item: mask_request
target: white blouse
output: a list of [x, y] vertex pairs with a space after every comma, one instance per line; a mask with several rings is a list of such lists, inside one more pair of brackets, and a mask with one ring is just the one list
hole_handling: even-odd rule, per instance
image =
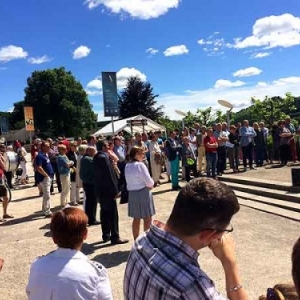
[[125, 179], [126, 177], [127, 187], [128, 191], [132, 191], [139, 190], [145, 187], [153, 188], [154, 182], [150, 175], [148, 170], [144, 163], [142, 162], [134, 161], [136, 162], [129, 163], [126, 165], [125, 170]]

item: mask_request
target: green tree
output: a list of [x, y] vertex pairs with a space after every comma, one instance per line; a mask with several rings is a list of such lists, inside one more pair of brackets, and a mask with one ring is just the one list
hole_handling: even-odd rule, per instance
[[155, 121], [156, 121], [163, 116], [163, 106], [157, 106], [157, 100], [156, 102], [157, 95], [153, 93], [153, 88], [149, 82], [144, 82], [138, 77], [131, 77], [127, 80], [127, 84], [124, 90], [120, 93], [119, 98], [119, 102], [120, 116], [122, 119], [132, 117], [141, 114]]
[[12, 116], [16, 122], [22, 117], [24, 121], [23, 106], [33, 106], [34, 112], [35, 126], [37, 130], [45, 135], [57, 136], [63, 134], [67, 136], [76, 136], [94, 128], [96, 123], [96, 116], [92, 110], [92, 106], [89, 101], [87, 95], [80, 82], [76, 80], [72, 73], [65, 70], [62, 66], [61, 68], [49, 69], [41, 71], [34, 71], [27, 80], [27, 86], [25, 89], [25, 96], [24, 101], [18, 102], [14, 104], [14, 110]]

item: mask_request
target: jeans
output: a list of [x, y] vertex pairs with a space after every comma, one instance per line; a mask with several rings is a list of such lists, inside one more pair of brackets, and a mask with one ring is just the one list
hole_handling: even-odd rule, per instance
[[172, 187], [177, 187], [179, 185], [178, 181], [179, 165], [179, 159], [178, 154], [175, 159], [175, 160], [170, 161], [171, 171], [171, 177]]
[[217, 161], [217, 171], [218, 175], [220, 172], [221, 174], [224, 173], [226, 162], [226, 147], [224, 146], [219, 146], [217, 149], [218, 158]]
[[251, 169], [253, 166], [253, 143], [250, 143], [246, 146], [242, 146], [243, 160], [243, 164], [245, 169], [247, 166], [247, 160], [248, 158], [249, 166]]
[[50, 190], [51, 184], [53, 179], [49, 177], [44, 177], [43, 181], [41, 182], [40, 183], [40, 184], [42, 188], [43, 193], [42, 210], [44, 215], [48, 215], [51, 214], [51, 209], [50, 211], [51, 206], [50, 199]]
[[188, 183], [191, 179], [190, 177], [190, 173], [192, 170], [194, 178], [198, 177], [197, 176], [197, 172], [196, 161], [193, 165], [189, 165], [185, 166], [185, 178]]
[[207, 171], [207, 177], [211, 177], [215, 178], [216, 176], [216, 168], [218, 157], [216, 152], [207, 152], [206, 154], [207, 168], [206, 173]]
[[[59, 193], [62, 191], [60, 176], [59, 171], [58, 173], [57, 163], [52, 162], [51, 165], [55, 174], [55, 177], [57, 186]], [[54, 192], [53, 182], [52, 180], [51, 188], [51, 192]]]
[[232, 168], [234, 170], [238, 170], [239, 162], [239, 147], [237, 146], [232, 147], [234, 148], [227, 148], [229, 160], [230, 168]]

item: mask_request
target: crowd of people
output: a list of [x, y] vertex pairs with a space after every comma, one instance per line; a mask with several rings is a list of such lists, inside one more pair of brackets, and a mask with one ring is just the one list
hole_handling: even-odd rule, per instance
[[[128, 204], [128, 216], [132, 218], [132, 233], [134, 244], [127, 262], [124, 278], [124, 296], [125, 300], [187, 299], [226, 299], [217, 292], [212, 280], [205, 274], [198, 264], [198, 250], [208, 247], [222, 264], [226, 280], [225, 285], [228, 299], [249, 299], [240, 277], [232, 238], [225, 234], [232, 232], [231, 219], [239, 210], [238, 198], [229, 187], [216, 179], [227, 169], [227, 160], [233, 172], [252, 170], [265, 164], [279, 159], [282, 165], [297, 161], [297, 151], [296, 130], [289, 117], [270, 132], [262, 122], [249, 127], [249, 121], [229, 126], [224, 122], [208, 128], [199, 124], [181, 131], [175, 130], [169, 133], [167, 138], [159, 131], [128, 136], [121, 132], [113, 136], [89, 136], [87, 140], [68, 141], [65, 137], [42, 140], [36, 137], [31, 148], [31, 159], [34, 169], [35, 184], [42, 199], [42, 212], [46, 218], [51, 217], [51, 229], [53, 241], [58, 246], [57, 250], [32, 263], [27, 290], [29, 300], [46, 299], [112, 299], [112, 293], [106, 268], [100, 264], [91, 261], [80, 251], [87, 236], [89, 226], [102, 225], [102, 243], [123, 244], [130, 242], [120, 237], [117, 201]], [[151, 190], [161, 184], [163, 170], [173, 190], [179, 192], [171, 213], [166, 223], [151, 220], [156, 211]], [[300, 292], [300, 270], [298, 266], [300, 259], [300, 243], [298, 240], [293, 251], [293, 277], [296, 289], [291, 285], [278, 285], [268, 289], [267, 300], [280, 299], [298, 299], [296, 291]], [[56, 187], [60, 195], [60, 212], [52, 213], [51, 200]], [[18, 152], [22, 169], [26, 170], [27, 154], [21, 142]], [[7, 214], [7, 201], [3, 201], [3, 219], [13, 217]], [[182, 167], [182, 178], [188, 183], [183, 187], [179, 185], [180, 163]], [[272, 151], [267, 146], [269, 132], [273, 140]], [[0, 155], [0, 170], [5, 171], [5, 163]], [[96, 211], [99, 202], [100, 208], [100, 222], [97, 221]], [[144, 232], [140, 235], [141, 220]], [[287, 289], [293, 297], [286, 297]], [[6, 199], [2, 190], [0, 196]], [[77, 207], [83, 203], [83, 210]], [[239, 169], [241, 160], [243, 168]]]

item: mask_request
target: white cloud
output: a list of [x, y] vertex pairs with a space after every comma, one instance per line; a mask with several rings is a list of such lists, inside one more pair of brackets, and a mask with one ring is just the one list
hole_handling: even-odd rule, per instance
[[[117, 72], [117, 85], [118, 89], [122, 89], [126, 87], [126, 85], [128, 78], [134, 76], [138, 76], [142, 81], [146, 81], [147, 79], [146, 75], [140, 71], [134, 68], [130, 68], [126, 67], [121, 69]], [[102, 93], [102, 81], [101, 76], [98, 76], [87, 84], [86, 88], [86, 92], [91, 96], [95, 96], [103, 94]]]
[[146, 20], [158, 17], [167, 13], [170, 9], [174, 9], [179, 6], [180, 0], [86, 0], [85, 3], [89, 9], [93, 9], [101, 5], [101, 6], [105, 7], [108, 11], [114, 13], [114, 14], [128, 15], [134, 18]]
[[251, 58], [263, 58], [271, 55], [271, 52], [258, 52], [260, 53], [256, 53], [251, 56]]
[[51, 57], [50, 59], [47, 55], [44, 55], [40, 57], [30, 57], [28, 60], [29, 63], [34, 64], [41, 64], [51, 61]]
[[244, 39], [239, 38], [235, 40], [234, 47], [238, 49], [246, 48], [251, 47], [263, 47], [266, 49], [281, 47], [285, 48], [297, 45], [300, 45], [300, 18], [292, 15], [292, 14], [287, 13], [278, 16], [274, 16], [274, 15], [262, 18], [257, 20], [253, 26], [252, 31], [252, 35], [247, 37]]
[[81, 45], [82, 46], [80, 46], [74, 50], [73, 55], [73, 59], [76, 59], [74, 60], [80, 59], [86, 57], [90, 54], [91, 50], [89, 47]]
[[249, 106], [250, 104], [251, 97], [255, 97], [259, 99], [264, 99], [266, 95], [269, 96], [284, 96], [286, 92], [291, 92], [293, 95], [298, 96], [299, 92], [300, 77], [288, 77], [275, 80], [271, 82], [261, 82], [257, 84], [238, 87], [234, 88], [227, 88], [221, 89], [211, 88], [204, 90], [187, 91], [180, 94], [174, 94], [172, 93], [160, 95], [158, 99], [158, 104], [165, 106], [164, 111], [170, 118], [175, 119], [181, 118], [173, 111], [175, 107], [185, 112], [190, 111], [195, 113], [198, 108], [203, 109], [211, 106], [215, 109], [223, 109], [217, 102], [218, 99], [225, 99], [234, 104], [236, 108], [241, 108]]
[[242, 86], [246, 84], [245, 82], [239, 80], [237, 81], [232, 82], [232, 81], [221, 79], [220, 79], [216, 81], [214, 87], [216, 89], [222, 89], [227, 88], [238, 87]]
[[10, 46], [5, 46], [1, 48], [0, 49], [0, 62], [6, 63], [13, 60], [19, 59], [23, 59], [27, 57], [28, 55], [28, 53], [21, 47], [16, 46], [12, 45], [8, 45]]
[[187, 45], [176, 45], [178, 46], [173, 46], [168, 48], [163, 52], [166, 57], [187, 54], [189, 53], [189, 49], [185, 46]]
[[236, 77], [248, 77], [258, 75], [262, 73], [262, 70], [256, 67], [248, 67], [250, 68], [241, 69], [233, 73], [233, 76]]
[[204, 47], [203, 50], [203, 51], [207, 53], [208, 56], [218, 56], [224, 54], [224, 51], [223, 51], [226, 47], [225, 39], [223, 38], [217, 37], [215, 36], [220, 34], [219, 32], [215, 32], [206, 39], [201, 39], [196, 42], [199, 44], [199, 45]]
[[158, 53], [160, 51], [158, 49], [150, 48], [149, 47], [146, 51], [146, 53], [149, 53], [150, 55], [154, 55]]

